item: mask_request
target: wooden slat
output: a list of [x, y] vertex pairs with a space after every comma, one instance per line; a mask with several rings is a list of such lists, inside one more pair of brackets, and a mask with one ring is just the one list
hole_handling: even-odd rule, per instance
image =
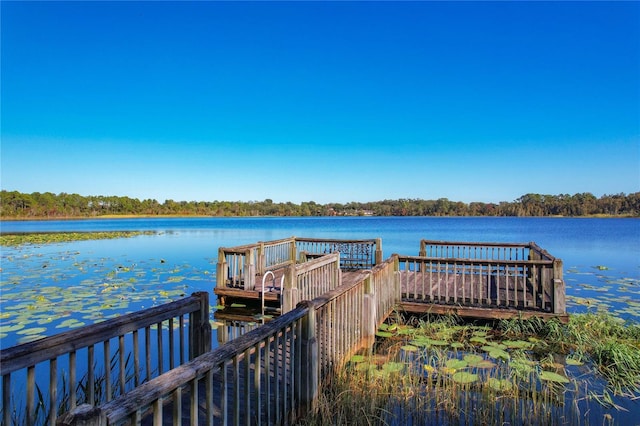
[[191, 296], [177, 301], [110, 319], [99, 323], [86, 326], [27, 343], [4, 349], [0, 351], [0, 370], [3, 375], [70, 352], [79, 348], [86, 347], [106, 340], [114, 336], [114, 329], [120, 334], [128, 333], [141, 328], [153, 324], [170, 316], [176, 316], [190, 312], [201, 307], [199, 298]]

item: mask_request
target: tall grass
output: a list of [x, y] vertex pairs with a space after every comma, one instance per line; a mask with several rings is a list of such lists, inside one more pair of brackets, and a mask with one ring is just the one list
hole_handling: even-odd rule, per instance
[[[383, 326], [378, 342], [370, 354], [353, 357], [346, 367], [324, 381], [319, 399], [318, 411], [302, 420], [302, 424], [407, 425], [525, 424], [530, 425], [580, 425], [590, 423], [608, 425], [616, 423], [610, 414], [589, 410], [593, 403], [616, 408], [612, 394], [637, 399], [639, 395], [640, 351], [637, 325], [623, 323], [603, 314], [580, 314], [571, 317], [569, 324], [537, 319], [504, 320], [494, 324], [467, 324], [455, 317], [427, 317], [422, 319], [395, 317], [393, 323]], [[567, 374], [569, 365], [580, 372]]]

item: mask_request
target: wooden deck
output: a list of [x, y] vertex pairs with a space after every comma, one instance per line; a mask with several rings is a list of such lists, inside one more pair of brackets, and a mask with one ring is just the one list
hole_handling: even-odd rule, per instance
[[273, 279], [270, 273], [264, 283], [264, 290], [263, 287], [263, 281], [265, 274], [255, 274], [255, 287], [251, 290], [244, 290], [244, 283], [233, 284], [230, 279], [225, 286], [215, 286], [214, 293], [218, 298], [221, 305], [226, 305], [238, 300], [254, 302], [260, 302], [263, 296], [266, 303], [274, 304], [280, 304], [282, 289], [281, 284], [285, 269], [281, 268], [272, 271]]
[[400, 277], [403, 307], [406, 311], [418, 313], [456, 313], [463, 316], [500, 319], [529, 313], [544, 314], [550, 309], [553, 295], [543, 289], [539, 292], [534, 290], [534, 285], [527, 277], [518, 276], [506, 277], [473, 275], [449, 274], [445, 277], [417, 271], [400, 271]]
[[[217, 286], [214, 289], [214, 293], [218, 298], [219, 305], [228, 306], [234, 303], [238, 303], [249, 306], [256, 306], [260, 303], [263, 297], [267, 308], [279, 308], [282, 302], [282, 290], [281, 283], [286, 269], [281, 268], [273, 271], [273, 278], [270, 273], [264, 283], [264, 292], [263, 289], [263, 279], [266, 274], [256, 274], [255, 281], [255, 286], [253, 290], [244, 290], [242, 286], [229, 284], [225, 287]], [[342, 284], [349, 284], [357, 282], [365, 278], [368, 273], [362, 270], [347, 270], [341, 272]]]
[[[564, 323], [568, 321], [568, 314], [553, 312], [553, 289], [538, 284], [521, 273], [484, 275], [480, 273], [429, 273], [424, 271], [397, 271], [401, 295], [399, 302], [399, 309], [405, 312], [415, 314], [453, 314], [463, 317], [478, 319], [498, 319], [539, 317], [546, 318], [557, 318]], [[219, 297], [219, 304], [229, 306], [234, 303], [245, 305], [249, 310], [234, 312], [230, 310], [217, 312], [218, 319], [242, 321], [252, 317], [250, 312], [256, 313], [255, 308], [260, 306], [263, 295], [262, 286], [264, 274], [257, 274], [255, 280], [256, 286], [254, 290], [245, 290], [238, 286], [216, 287], [213, 292]], [[265, 282], [264, 298], [266, 309], [270, 313], [281, 313], [282, 295], [281, 284], [285, 269], [278, 269]], [[341, 270], [342, 285], [358, 282], [366, 278], [369, 270]]]
[[[465, 317], [492, 319], [533, 316], [566, 319], [565, 292], [561, 262], [533, 243], [462, 243], [421, 240], [420, 256], [393, 255], [382, 261], [381, 240], [315, 240], [292, 237], [287, 239], [219, 249], [215, 294], [224, 306], [261, 306], [260, 321], [256, 321], [238, 335], [210, 351], [209, 303], [201, 301], [188, 309], [179, 303], [168, 315], [151, 310], [143, 334], [150, 334], [150, 325], [156, 324], [159, 331], [166, 316], [171, 330], [174, 316], [189, 313], [188, 326], [189, 356], [170, 370], [141, 383], [113, 399], [93, 407], [73, 406], [65, 415], [73, 425], [90, 424], [101, 426], [108, 424], [195, 424], [200, 421], [210, 424], [289, 424], [316, 404], [320, 383], [340, 368], [355, 352], [373, 346], [377, 329], [395, 309], [420, 314], [451, 313]], [[124, 339], [120, 328], [109, 327], [109, 334], [100, 338], [108, 355], [110, 339], [118, 339], [120, 350], [120, 371], [111, 372], [125, 382]], [[10, 405], [11, 371], [3, 367], [3, 402], [5, 421]], [[58, 385], [54, 374], [50, 382], [51, 405], [55, 404]], [[216, 311], [236, 322], [243, 320], [233, 309]], [[14, 366], [32, 375], [37, 361]], [[264, 314], [267, 305], [279, 313], [267, 320]], [[27, 407], [34, 407], [33, 392], [27, 391]], [[59, 368], [54, 359], [49, 361], [51, 372]], [[164, 346], [160, 332], [157, 338], [158, 349]], [[86, 334], [93, 335], [94, 325], [86, 327]], [[52, 410], [51, 424], [56, 424], [56, 413]], [[68, 357], [75, 359], [76, 354], [73, 348]], [[145, 346], [150, 346], [150, 338], [145, 337]], [[181, 317], [178, 321], [182, 329], [184, 321]], [[188, 340], [180, 337], [180, 346]]]

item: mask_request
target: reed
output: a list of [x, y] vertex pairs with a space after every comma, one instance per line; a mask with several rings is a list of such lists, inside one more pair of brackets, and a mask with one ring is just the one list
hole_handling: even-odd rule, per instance
[[[616, 423], [610, 414], [604, 414], [602, 419], [590, 419], [590, 403], [616, 408], [612, 394], [638, 398], [638, 325], [623, 324], [608, 316], [574, 315], [568, 324], [534, 319], [515, 319], [492, 324], [465, 323], [456, 317], [403, 318], [396, 315], [392, 323], [383, 325], [378, 333], [378, 340], [371, 354], [354, 356], [346, 367], [323, 382], [317, 413], [304, 418], [301, 424], [320, 425], [331, 419], [331, 424], [382, 425], [418, 424], [425, 425], [493, 424], [577, 425], [592, 421], [605, 425]], [[592, 383], [581, 375], [567, 374], [568, 367], [583, 363], [581, 367], [600, 374], [600, 383]]]

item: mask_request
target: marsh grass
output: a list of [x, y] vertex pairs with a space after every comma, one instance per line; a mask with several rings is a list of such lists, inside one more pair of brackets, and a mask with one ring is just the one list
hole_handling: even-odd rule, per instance
[[457, 317], [404, 318], [395, 316], [393, 321], [380, 327], [378, 340], [371, 353], [355, 357], [342, 369], [324, 382], [319, 400], [318, 412], [303, 419], [302, 424], [411, 425], [508, 424], [548, 425], [615, 424], [613, 415], [589, 409], [595, 403], [607, 408], [620, 409], [613, 397], [639, 398], [640, 350], [638, 342], [638, 325], [622, 323], [610, 316], [601, 314], [580, 314], [571, 316], [569, 325], [553, 321], [515, 319], [489, 324], [464, 323]]

